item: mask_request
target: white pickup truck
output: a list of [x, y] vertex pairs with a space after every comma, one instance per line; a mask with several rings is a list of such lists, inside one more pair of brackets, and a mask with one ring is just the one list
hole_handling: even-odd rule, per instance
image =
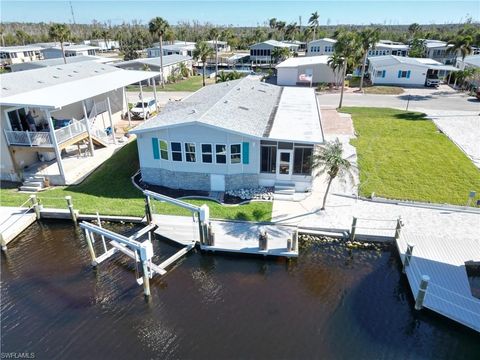
[[145, 111], [145, 118], [148, 119], [152, 113], [156, 112], [156, 106], [155, 99], [153, 98], [145, 98], [143, 101], [143, 106], [141, 101], [136, 104], [130, 111], [131, 114], [133, 118], [139, 119], [143, 119], [144, 117], [144, 109]]

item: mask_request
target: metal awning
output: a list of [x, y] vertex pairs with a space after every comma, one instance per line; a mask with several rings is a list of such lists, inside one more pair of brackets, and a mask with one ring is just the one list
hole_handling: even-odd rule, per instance
[[433, 65], [428, 67], [429, 70], [436, 70], [453, 71], [458, 71], [461, 70], [453, 66], [449, 65]]
[[13, 95], [0, 98], [0, 105], [7, 106], [25, 106], [52, 109], [57, 109], [96, 96], [121, 88], [125, 86], [159, 76], [159, 72], [127, 70], [119, 69], [118, 70], [86, 78], [54, 85], [30, 91], [23, 92]]

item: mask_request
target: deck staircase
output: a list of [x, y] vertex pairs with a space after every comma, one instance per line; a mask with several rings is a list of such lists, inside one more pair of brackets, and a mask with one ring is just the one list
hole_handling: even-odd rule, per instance
[[44, 189], [44, 185], [45, 177], [41, 176], [31, 176], [27, 178], [26, 178], [23, 183], [19, 190], [23, 192], [30, 192], [35, 193], [33, 192], [38, 192]]

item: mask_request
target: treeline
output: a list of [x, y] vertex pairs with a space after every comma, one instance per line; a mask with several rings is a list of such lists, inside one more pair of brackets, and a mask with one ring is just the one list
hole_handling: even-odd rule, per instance
[[[219, 39], [228, 42], [231, 47], [238, 50], [247, 49], [249, 45], [269, 39], [310, 41], [314, 38], [331, 37], [337, 38], [340, 33], [347, 31], [359, 32], [368, 27], [380, 28], [380, 38], [406, 43], [415, 38], [424, 38], [441, 40], [449, 42], [454, 40], [459, 33], [469, 33], [473, 40], [473, 44], [480, 46], [480, 25], [469, 20], [465, 23], [461, 24], [427, 25], [380, 25], [372, 24], [368, 26], [351, 25], [323, 26], [318, 25], [318, 13], [313, 13], [307, 25], [301, 27], [296, 23], [287, 24], [286, 22], [273, 18], [266, 21], [264, 26], [252, 27], [216, 27], [219, 31], [220, 35]], [[147, 25], [135, 21], [118, 25], [107, 24], [94, 21], [90, 24], [70, 24], [71, 42], [77, 42], [94, 38], [118, 40], [123, 51], [133, 51], [152, 46], [156, 41], [149, 32]], [[2, 46], [20, 45], [32, 43], [52, 41], [49, 35], [49, 23], [3, 23], [0, 28]], [[165, 35], [165, 41], [179, 40], [192, 41], [210, 40], [209, 36], [211, 29], [215, 27], [212, 23], [191, 22], [180, 22], [170, 27]]]

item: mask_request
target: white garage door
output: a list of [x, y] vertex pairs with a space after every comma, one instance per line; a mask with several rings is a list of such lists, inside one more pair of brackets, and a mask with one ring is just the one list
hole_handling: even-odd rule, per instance
[[285, 86], [292, 86], [296, 85], [298, 77], [298, 70], [295, 66], [295, 68], [279, 68], [277, 74], [277, 85]]
[[225, 175], [212, 174], [210, 175], [211, 191], [225, 191]]

